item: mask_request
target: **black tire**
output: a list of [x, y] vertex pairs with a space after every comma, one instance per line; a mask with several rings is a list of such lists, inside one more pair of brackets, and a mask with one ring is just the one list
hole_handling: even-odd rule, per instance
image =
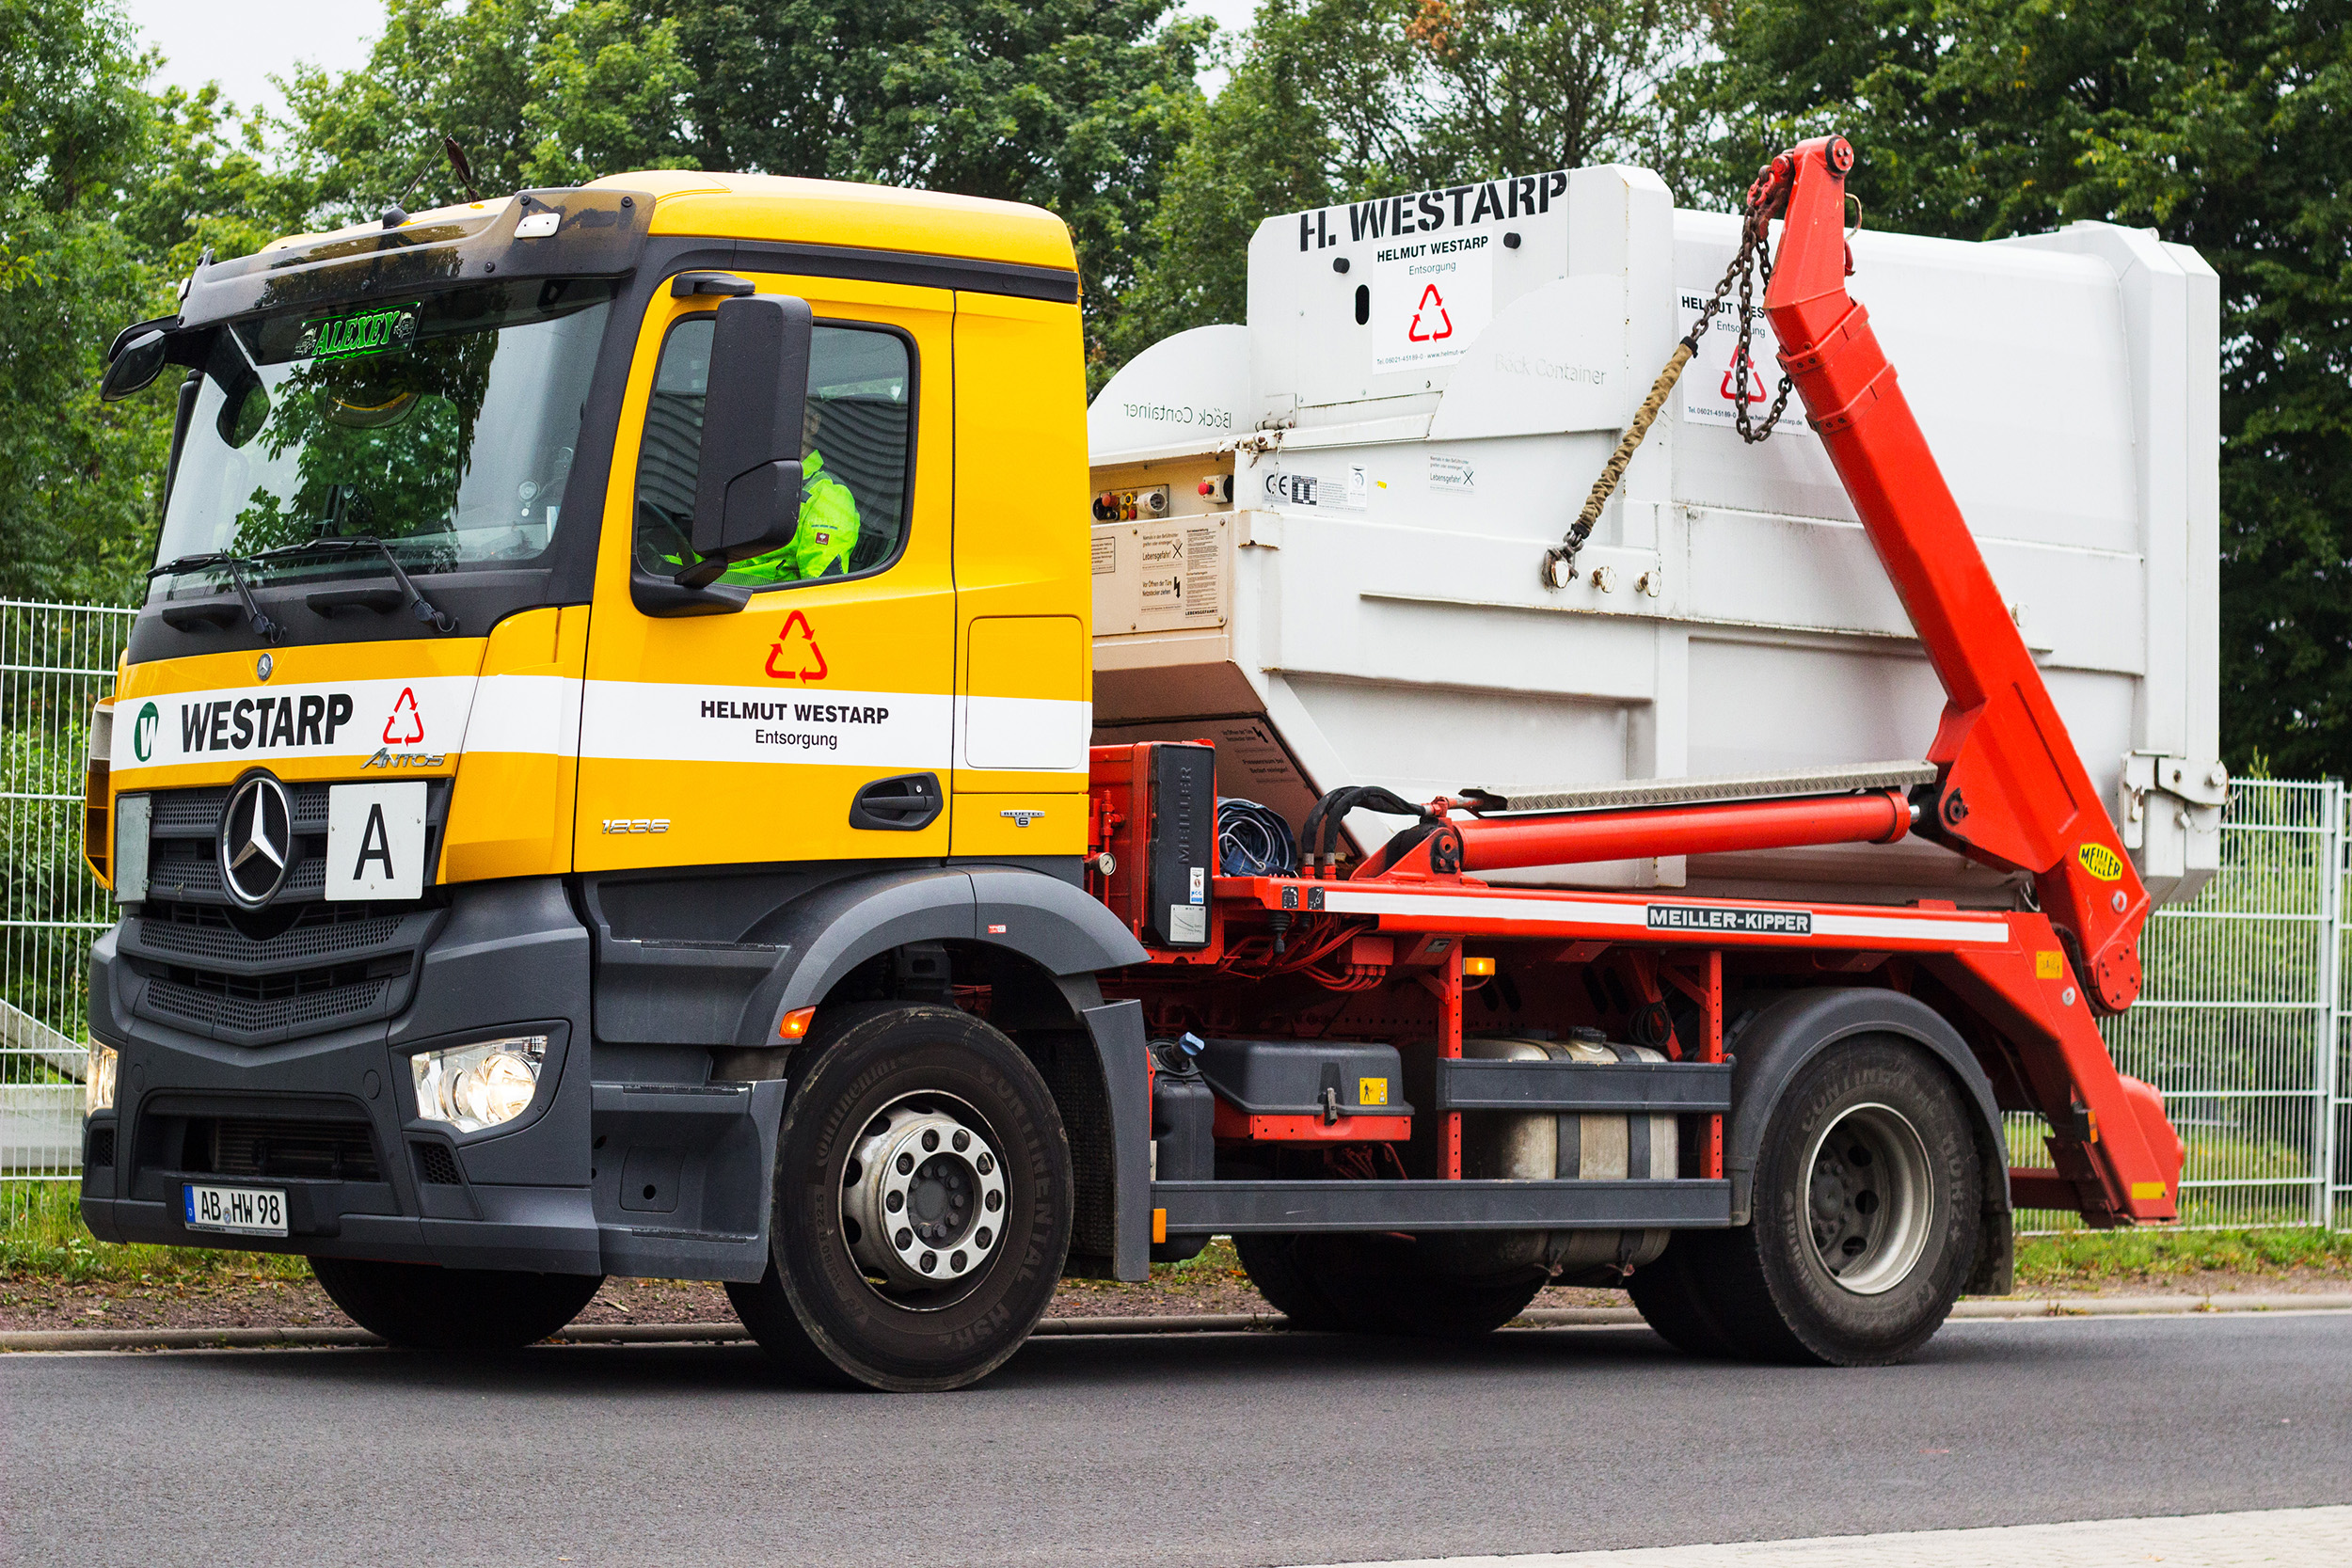
[[[796, 1373], [818, 1383], [892, 1391], [935, 1391], [969, 1386], [1009, 1359], [1044, 1312], [1057, 1286], [1071, 1237], [1073, 1176], [1066, 1134], [1052, 1095], [1034, 1066], [1005, 1035], [968, 1014], [941, 1005], [856, 1004], [819, 1019], [780, 1127], [770, 1266], [760, 1282], [727, 1286], [738, 1315], [766, 1351]], [[888, 1278], [872, 1251], [893, 1247], [888, 1235], [870, 1243], [850, 1211], [868, 1174], [851, 1159], [860, 1150], [937, 1117], [974, 1135], [956, 1180], [977, 1183], [980, 1156], [990, 1157], [1000, 1222], [984, 1227], [978, 1206], [956, 1214], [960, 1275], [934, 1285]], [[927, 1158], [913, 1178], [920, 1184], [932, 1164]], [[899, 1215], [917, 1213], [911, 1191]]]
[[316, 1279], [335, 1305], [360, 1326], [396, 1345], [445, 1351], [514, 1350], [546, 1338], [570, 1323], [596, 1294], [604, 1276], [454, 1269], [420, 1264], [314, 1257], [309, 1259]]
[[1300, 1245], [1315, 1238], [1290, 1234], [1245, 1233], [1234, 1236], [1235, 1251], [1252, 1284], [1274, 1308], [1287, 1317], [1291, 1328], [1327, 1332], [1344, 1331], [1351, 1325], [1318, 1287], [1311, 1269], [1299, 1257]]
[[1544, 1282], [1540, 1274], [1497, 1278], [1466, 1278], [1427, 1267], [1411, 1240], [1382, 1234], [1237, 1236], [1236, 1248], [1261, 1291], [1299, 1327], [1444, 1339], [1476, 1338], [1501, 1327], [1523, 1312]]
[[[1919, 1048], [1899, 1039], [1867, 1037], [1832, 1047], [1796, 1074], [1771, 1115], [1756, 1172], [1749, 1225], [1730, 1231], [1686, 1233], [1690, 1280], [1702, 1289], [1695, 1299], [1740, 1354], [1757, 1360], [1841, 1366], [1889, 1365], [1917, 1351], [1944, 1323], [1965, 1282], [1979, 1244], [1983, 1171], [1971, 1110], [1947, 1069]], [[1915, 1157], [1924, 1193], [1894, 1168]]]
[[1736, 1342], [1719, 1315], [1718, 1305], [1707, 1284], [1713, 1262], [1706, 1248], [1720, 1239], [1719, 1232], [1677, 1231], [1659, 1259], [1636, 1271], [1627, 1281], [1629, 1295], [1647, 1324], [1670, 1344], [1688, 1354], [1715, 1358], [1732, 1358], [1740, 1354]]

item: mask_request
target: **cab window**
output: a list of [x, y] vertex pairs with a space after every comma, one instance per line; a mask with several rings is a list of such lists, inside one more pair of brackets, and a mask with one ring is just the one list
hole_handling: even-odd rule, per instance
[[[784, 548], [733, 564], [720, 581], [761, 588], [879, 571], [898, 557], [905, 537], [909, 504], [912, 370], [907, 341], [890, 329], [819, 324], [813, 330], [806, 420], [803, 436], [803, 483], [798, 531]], [[643, 436], [635, 492], [636, 557], [641, 569], [670, 577], [692, 562], [691, 521], [713, 329], [709, 313], [683, 319], [669, 331], [657, 367]]]

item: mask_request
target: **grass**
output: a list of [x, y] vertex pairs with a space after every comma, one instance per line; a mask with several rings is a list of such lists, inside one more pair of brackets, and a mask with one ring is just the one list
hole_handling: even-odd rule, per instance
[[250, 1252], [104, 1243], [94, 1238], [83, 1224], [78, 1208], [78, 1183], [71, 1181], [10, 1181], [0, 1185], [0, 1282], [38, 1280], [49, 1283], [231, 1283], [239, 1279], [282, 1280], [310, 1278], [308, 1262], [299, 1256]]
[[[2352, 1232], [2325, 1232], [2307, 1227], [2277, 1227], [2219, 1230], [2129, 1230], [2019, 1238], [2016, 1281], [2024, 1289], [2094, 1289], [2138, 1283], [2187, 1283], [2201, 1274], [2259, 1278], [2314, 1274], [2352, 1280]], [[278, 1281], [309, 1278], [305, 1260], [293, 1255], [103, 1243], [92, 1237], [79, 1217], [75, 1182], [11, 1181], [0, 1187], [0, 1282], [231, 1285], [239, 1280]], [[1218, 1241], [1188, 1263], [1153, 1266], [1152, 1284], [1165, 1289], [1242, 1276], [1230, 1243]]]
[[2201, 1274], [2278, 1278], [2294, 1272], [2352, 1279], [2352, 1233], [2284, 1227], [2226, 1230], [2123, 1230], [2019, 1238], [2015, 1275], [2020, 1288], [2095, 1288], [2132, 1283], [2187, 1283]]

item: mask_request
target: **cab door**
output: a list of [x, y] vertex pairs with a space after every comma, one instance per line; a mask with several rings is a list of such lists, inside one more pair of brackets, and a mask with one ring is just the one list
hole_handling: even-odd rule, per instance
[[740, 271], [759, 291], [805, 298], [816, 316], [809, 393], [812, 487], [794, 548], [734, 569], [721, 582], [748, 588], [749, 602], [736, 613], [650, 613], [647, 589], [686, 562], [715, 295], [657, 295], [642, 329], [614, 451], [583, 695], [575, 863], [581, 871], [657, 866], [944, 856], [948, 847], [956, 628], [952, 548], [952, 295], [948, 291]]

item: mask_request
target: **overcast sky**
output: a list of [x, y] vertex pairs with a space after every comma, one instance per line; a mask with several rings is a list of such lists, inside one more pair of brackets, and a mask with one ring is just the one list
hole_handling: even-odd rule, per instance
[[[380, 0], [127, 0], [127, 10], [149, 42], [168, 57], [155, 83], [194, 88], [216, 79], [230, 99], [242, 108], [283, 109], [282, 98], [266, 79], [290, 73], [297, 61], [342, 71], [362, 64], [384, 22]], [[1255, 0], [1190, 0], [1184, 8], [1213, 17], [1228, 29], [1247, 25]]]

